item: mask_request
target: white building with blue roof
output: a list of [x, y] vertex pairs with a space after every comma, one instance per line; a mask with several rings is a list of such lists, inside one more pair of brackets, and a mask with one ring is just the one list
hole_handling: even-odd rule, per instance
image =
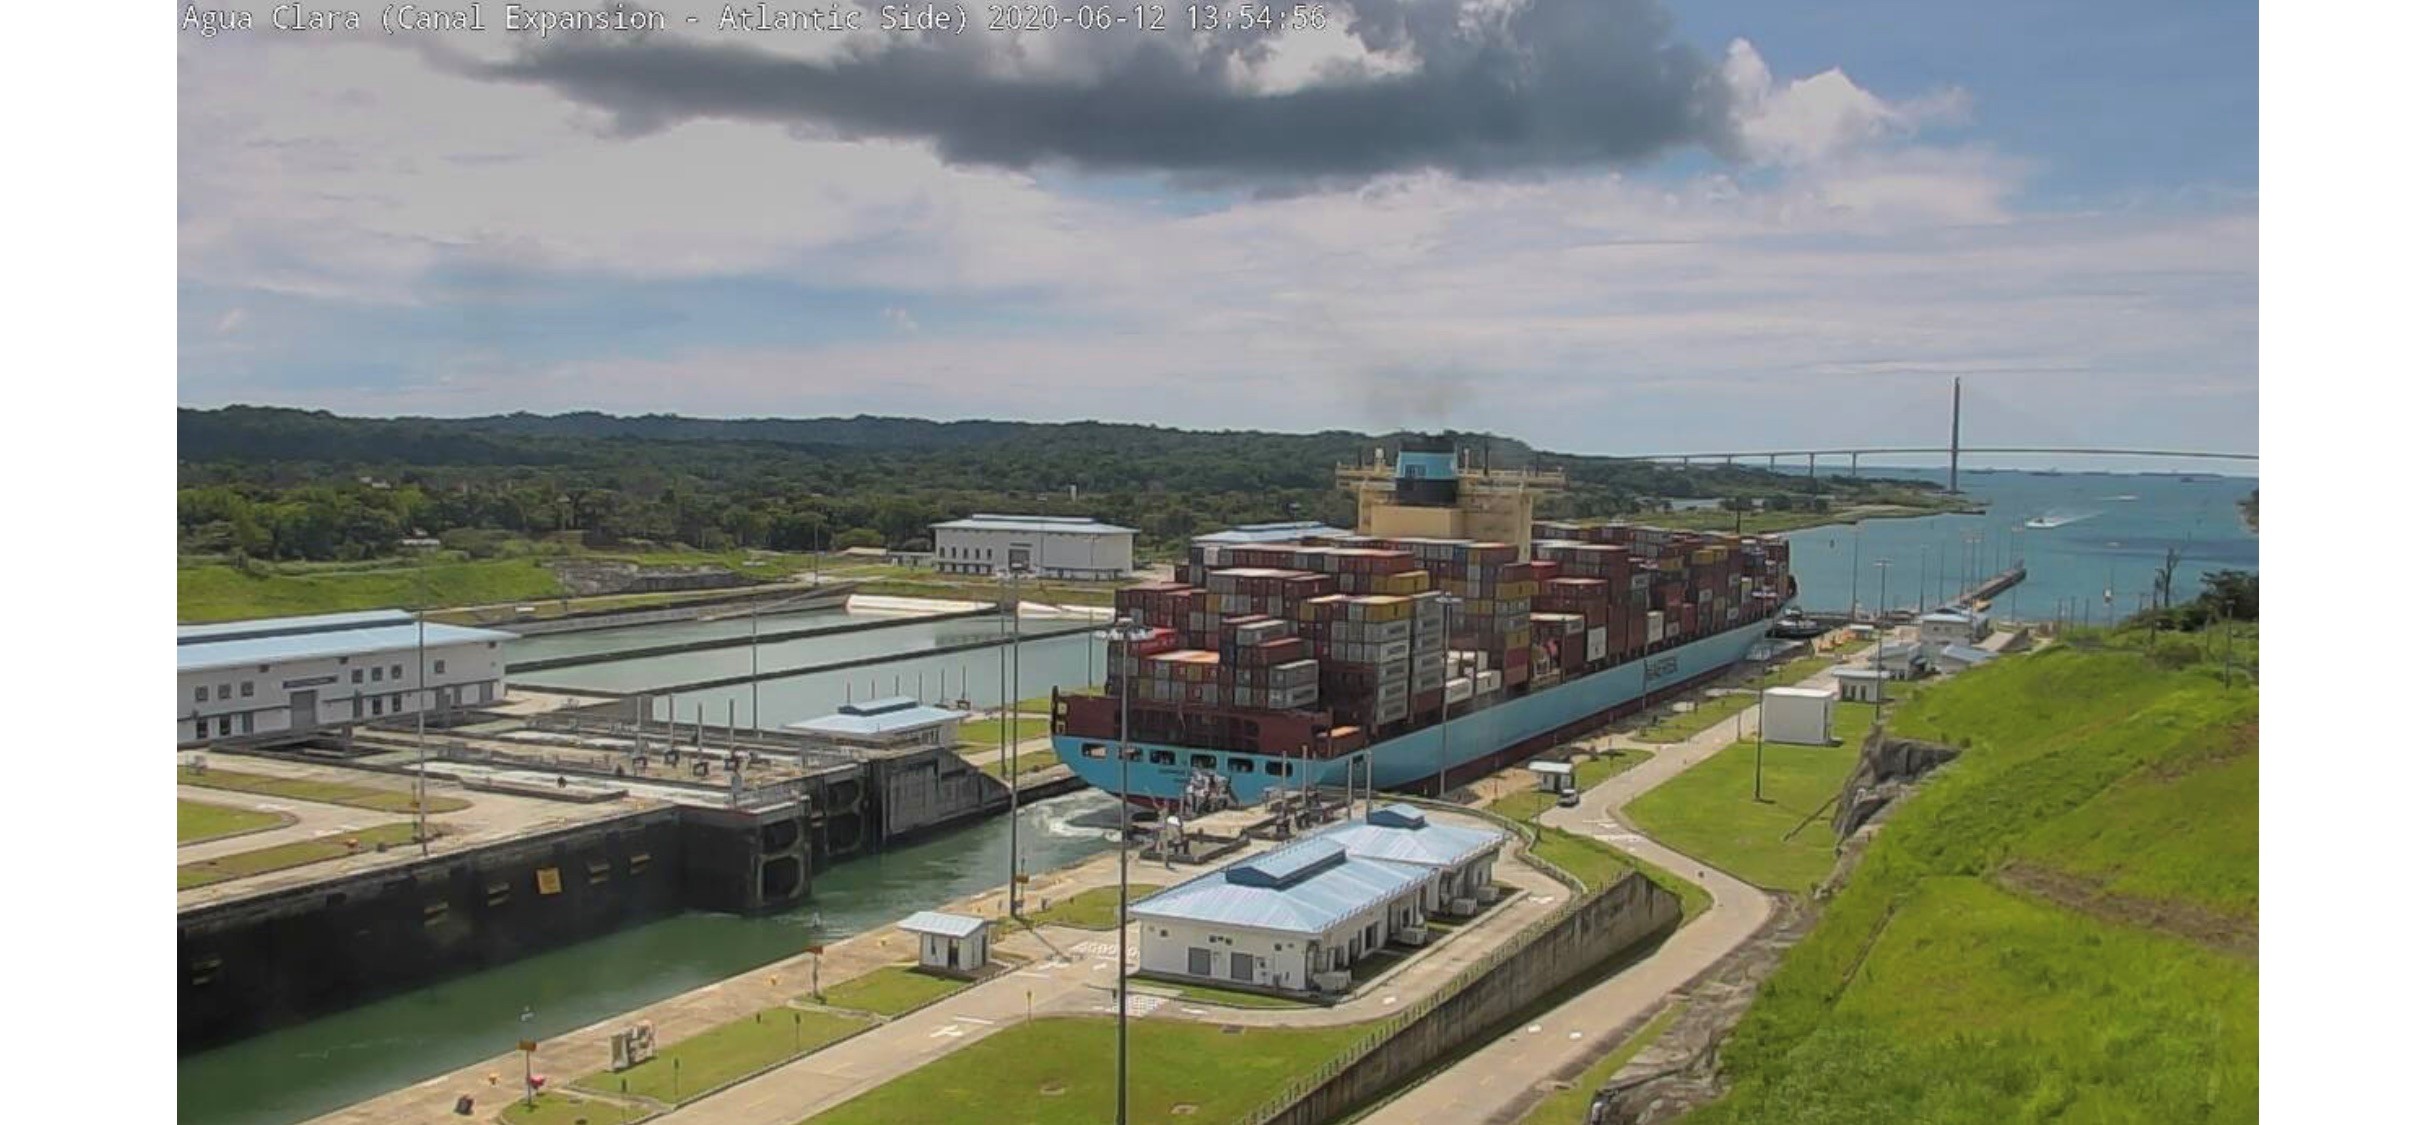
[[1425, 898], [1437, 872], [1427, 865], [1359, 858], [1335, 839], [1306, 838], [1210, 872], [1143, 899], [1128, 909], [1139, 922], [1142, 973], [1288, 992], [1341, 991], [1349, 986], [1352, 966], [1392, 941], [1415, 946], [1427, 941]]
[[1475, 911], [1480, 901], [1494, 899], [1493, 864], [1506, 836], [1495, 830], [1432, 823], [1420, 808], [1400, 802], [1371, 812], [1363, 821], [1340, 824], [1314, 834], [1313, 838], [1336, 842], [1355, 858], [1411, 864], [1429, 868], [1435, 876], [1425, 887], [1424, 910], [1432, 914], [1449, 913], [1467, 915]]
[[1083, 517], [979, 514], [967, 518], [933, 524], [933, 565], [939, 572], [995, 576], [1011, 569], [1039, 577], [1114, 581], [1128, 577], [1133, 571], [1136, 530]]
[[454, 712], [499, 702], [504, 696], [505, 643], [516, 638], [507, 632], [422, 622], [403, 610], [382, 610], [184, 626], [177, 628], [178, 701], [177, 743], [182, 746], [295, 737], [350, 728], [357, 723]]

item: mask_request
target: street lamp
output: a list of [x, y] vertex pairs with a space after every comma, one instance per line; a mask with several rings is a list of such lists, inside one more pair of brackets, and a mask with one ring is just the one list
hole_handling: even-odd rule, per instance
[[[520, 1038], [519, 1046], [524, 1056], [524, 1103], [529, 1112], [532, 1108], [534, 1103], [534, 1089], [532, 1069], [532, 1056], [538, 1044], [530, 1037], [528, 1030]], [[519, 1016], [520, 1029], [527, 1028], [534, 1017], [534, 1013], [529, 1005], [523, 1008]]]
[[[1442, 687], [1439, 720], [1440, 735], [1439, 746], [1439, 763], [1436, 793], [1440, 799], [1445, 799], [1447, 780], [1449, 710], [1451, 705], [1446, 699]], [[1462, 598], [1442, 592], [1435, 600], [1441, 611], [1444, 637], [1451, 638], [1453, 634], [1453, 617], [1456, 610], [1462, 603]], [[1438, 658], [1443, 662], [1443, 654]]]
[[1025, 569], [1022, 564], [1010, 562], [1004, 576], [1008, 593], [1008, 663], [1011, 667], [1011, 690], [1003, 684], [1001, 696], [1002, 768], [1010, 794], [1010, 875], [1008, 887], [1009, 914], [1012, 918], [1018, 914], [1018, 888], [1020, 869], [1018, 799], [1014, 729], [1017, 701], [1021, 698], [1020, 667], [1020, 609], [1018, 576]]
[[[1131, 805], [1129, 784], [1130, 740], [1130, 701], [1131, 659], [1119, 660], [1119, 744], [1117, 748], [1120, 844], [1117, 919], [1118, 940], [1116, 1002], [1117, 1045], [1116, 1122], [1120, 1125], [1127, 1123], [1127, 1010], [1129, 999], [1127, 967], [1129, 952], [1128, 924]], [[1105, 638], [1129, 644], [1146, 638], [1151, 630], [1138, 627], [1132, 614], [1117, 617], [1114, 628], [1101, 635]]]

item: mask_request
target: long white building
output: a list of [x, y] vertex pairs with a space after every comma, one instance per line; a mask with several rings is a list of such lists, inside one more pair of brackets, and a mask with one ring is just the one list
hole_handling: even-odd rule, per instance
[[1427, 941], [1424, 899], [1437, 873], [1428, 866], [1354, 858], [1336, 841], [1313, 838], [1291, 843], [1179, 884], [1133, 904], [1128, 912], [1140, 921], [1141, 973], [1204, 980], [1285, 992], [1344, 991], [1354, 964], [1393, 941], [1417, 947]]
[[[504, 697], [505, 645], [515, 634], [440, 624], [421, 624], [404, 611], [388, 610], [178, 627], [177, 744], [188, 746], [346, 728], [358, 723], [487, 705]], [[426, 667], [418, 668], [418, 644]]]
[[1080, 517], [979, 514], [969, 518], [933, 524], [933, 567], [944, 573], [991, 575], [1014, 569], [1042, 578], [1118, 580], [1132, 573], [1136, 530]]

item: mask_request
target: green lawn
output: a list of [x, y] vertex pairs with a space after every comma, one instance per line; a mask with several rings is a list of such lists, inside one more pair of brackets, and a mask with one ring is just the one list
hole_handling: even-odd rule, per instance
[[909, 966], [888, 966], [824, 989], [818, 1001], [832, 1007], [865, 1011], [891, 1018], [968, 987], [970, 982], [925, 973]]
[[1777, 666], [1756, 682], [1759, 688], [1791, 686], [1819, 673], [1836, 663], [1835, 657], [1826, 655], [1817, 655], [1794, 659]]
[[1653, 752], [1639, 749], [1620, 749], [1575, 760], [1575, 784], [1577, 789], [1584, 792], [1618, 774], [1653, 757]]
[[600, 1101], [581, 1099], [554, 1092], [543, 1092], [535, 1098], [533, 1107], [529, 1111], [521, 1099], [498, 1113], [496, 1120], [511, 1125], [616, 1125], [642, 1119], [647, 1112], [643, 1108]]
[[[998, 717], [968, 720], [959, 726], [958, 739], [966, 745], [995, 746], [999, 744], [1006, 724]], [[1045, 717], [1019, 717], [1013, 722], [1014, 738], [1018, 743], [1048, 736], [1050, 732], [1050, 720]]]
[[866, 1019], [833, 1012], [805, 1010], [781, 1005], [738, 1019], [661, 1048], [652, 1060], [622, 1072], [600, 1071], [575, 1080], [575, 1087], [606, 1093], [631, 1093], [675, 1105], [704, 1094], [717, 1086], [832, 1043], [871, 1025]]
[[1590, 1106], [1601, 1086], [1674, 1023], [1681, 1013], [1680, 1006], [1669, 1006], [1618, 1047], [1594, 1062], [1572, 1080], [1572, 1088], [1548, 1095], [1523, 1120], [1522, 1125], [1578, 1125], [1587, 1119]]
[[361, 851], [370, 852], [383, 842], [393, 847], [414, 842], [414, 824], [401, 821], [350, 833], [334, 833], [291, 843], [182, 864], [178, 868], [178, 886], [181, 890], [355, 854], [345, 843], [351, 838], [359, 843]]
[[[1083, 891], [1067, 898], [1056, 900], [1048, 908], [1029, 911], [1025, 918], [1037, 925], [1056, 925], [1095, 930], [1114, 930], [1116, 923], [1117, 887], [1103, 886]], [[1164, 888], [1145, 884], [1130, 884], [1127, 888], [1127, 901], [1137, 901]]]
[[264, 830], [286, 823], [287, 819], [279, 814], [180, 799], [177, 803], [178, 840], [180, 844]]
[[[213, 767], [200, 773], [180, 767], [177, 774], [178, 784], [356, 807], [376, 811], [412, 814], [416, 809], [412, 791], [383, 789], [343, 783], [293, 779]], [[471, 807], [465, 799], [427, 794], [425, 813], [445, 813]]]
[[[1015, 760], [1013, 773], [1017, 776], [1058, 765], [1059, 760], [1056, 751], [1052, 750], [1028, 752], [1018, 755]], [[987, 772], [1002, 779], [1008, 777], [1004, 762], [993, 760], [987, 765]]]
[[272, 564], [255, 574], [219, 563], [182, 565], [178, 569], [178, 620], [189, 623], [416, 606], [442, 607], [554, 598], [562, 592], [561, 583], [538, 558], [419, 563], [402, 559], [355, 565]]
[[1049, 714], [1051, 709], [1051, 697], [1046, 695], [1018, 701], [1016, 708], [1019, 713]]
[[[2253, 745], [2259, 691], [2245, 684], [2227, 690], [2201, 668], [2170, 670], [2118, 637], [2105, 648], [2066, 645], [2008, 659], [1920, 691], [1889, 719], [1895, 733], [1969, 745], [1890, 820], [1813, 931], [1793, 947], [1723, 1049], [1729, 1094], [1687, 1118], [1691, 1123], [2085, 1121], [2245, 1122], [2258, 1120], [2258, 961], [2212, 950], [2162, 924], [2131, 926], [2002, 888], [1992, 879], [2018, 862], [2051, 863], [2180, 906], [2256, 915], [2256, 875], [2235, 835], [2255, 849], [2255, 784], [2237, 776]], [[2202, 857], [2211, 840], [2232, 855]]]
[[1755, 706], [1758, 700], [1754, 694], [1735, 692], [1724, 696], [1702, 699], [1693, 709], [1683, 712], [1664, 712], [1668, 716], [1637, 735], [1640, 740], [1655, 743], [1670, 743], [1683, 741], [1722, 722], [1730, 720], [1736, 711]]
[[[1047, 1017], [999, 1032], [810, 1119], [823, 1125], [893, 1125], [921, 1121], [1002, 1121], [1049, 1125], [1103, 1125], [1113, 1117], [1114, 1039], [1112, 1021], [1082, 1017]], [[1244, 1028], [1234, 1035], [1213, 1024], [1145, 1018], [1129, 1023], [1130, 1118], [1140, 1122], [1190, 1118], [1231, 1123], [1347, 1047], [1369, 1028], [1365, 1025], [1321, 1028]]]
[[[1631, 803], [1623, 812], [1635, 824], [1668, 847], [1764, 888], [1805, 893], [1833, 867], [1836, 849], [1831, 810], [1812, 819], [1812, 814], [1834, 798], [1856, 761], [1872, 715], [1868, 705], [1839, 702], [1834, 725], [1843, 745], [1824, 747], [1768, 742], [1763, 758], [1750, 740], [1735, 744]], [[1755, 757], [1761, 757], [1761, 801], [1751, 797]]]

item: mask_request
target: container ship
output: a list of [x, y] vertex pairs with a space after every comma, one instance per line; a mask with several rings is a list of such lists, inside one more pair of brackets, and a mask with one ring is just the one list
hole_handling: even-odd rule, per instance
[[[1422, 440], [1336, 472], [1358, 501], [1358, 531], [1280, 541], [1199, 543], [1170, 580], [1121, 589], [1116, 604], [1122, 627], [1110, 633], [1105, 690], [1054, 695], [1051, 726], [1057, 755], [1087, 783], [1145, 806], [1193, 812], [1260, 801], [1280, 791], [1352, 786], [1436, 791], [1494, 771], [1647, 706], [1652, 698], [1727, 670], [1763, 641], [1796, 593], [1783, 538], [1687, 532], [1622, 523], [1562, 524], [1534, 520], [1535, 498], [1564, 487], [1561, 473], [1479, 467], [1446, 443]], [[1127, 762], [1121, 782], [1116, 749], [1126, 729]]]

